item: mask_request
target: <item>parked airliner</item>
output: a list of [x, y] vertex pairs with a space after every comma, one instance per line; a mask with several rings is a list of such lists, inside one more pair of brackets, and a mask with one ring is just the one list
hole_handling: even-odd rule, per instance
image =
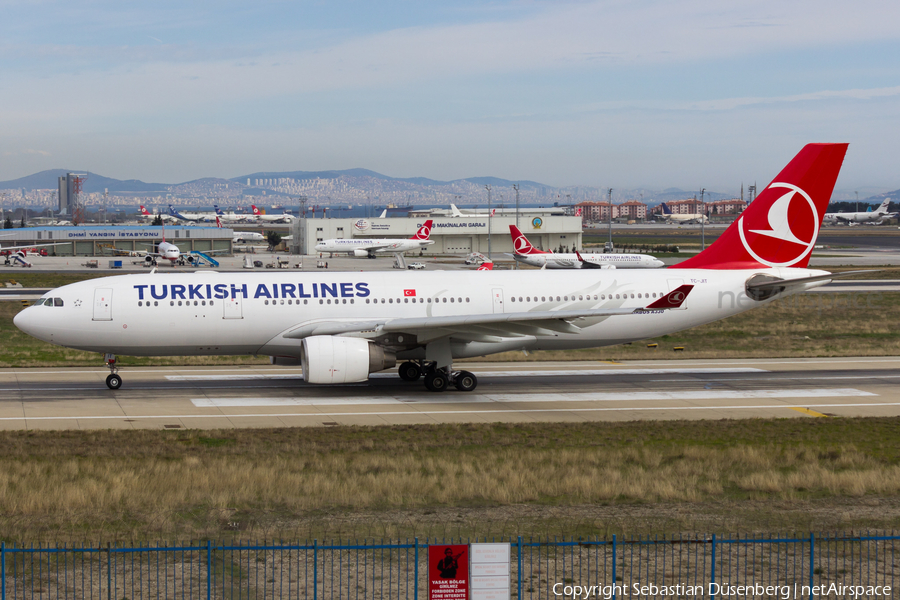
[[664, 266], [664, 262], [650, 255], [638, 254], [591, 254], [583, 255], [577, 252], [571, 253], [555, 253], [540, 250], [534, 247], [523, 233], [514, 225], [509, 225], [510, 232], [513, 242], [515, 260], [532, 266], [545, 267], [549, 269], [620, 268], [656, 268]]
[[673, 213], [670, 207], [665, 203], [661, 203], [662, 212], [661, 216], [668, 222], [671, 222], [683, 224], [698, 223], [708, 223], [709, 219], [706, 215], [698, 213], [688, 214], [681, 214]]
[[65, 347], [104, 353], [111, 372], [106, 385], [117, 389], [121, 384], [114, 355], [267, 355], [274, 364], [302, 365], [304, 379], [311, 384], [339, 384], [365, 381], [370, 373], [391, 368], [400, 360], [399, 377], [410, 382], [424, 376], [426, 388], [440, 392], [452, 385], [465, 392], [475, 388], [478, 380], [471, 372], [454, 370], [453, 360], [513, 350], [570, 349], [614, 345], [663, 335], [729, 317], [787, 295], [823, 285], [837, 276], [807, 266], [848, 145], [844, 144], [807, 144], [726, 231], [703, 252], [669, 269], [521, 271], [321, 272], [142, 274], [116, 276], [75, 283], [53, 290], [14, 317], [16, 326], [34, 337]]
[[148, 220], [154, 220], [158, 217], [164, 222], [168, 221], [172, 222], [176, 222], [179, 220], [178, 218], [168, 214], [159, 213], [158, 215], [155, 215], [149, 212], [144, 205], [140, 205], [139, 209], [141, 217]]
[[885, 218], [892, 218], [896, 217], [898, 213], [893, 213], [889, 212], [890, 198], [884, 200], [876, 210], [872, 211], [871, 208], [865, 212], [831, 213], [826, 213], [824, 219], [825, 223], [870, 223], [879, 222]]
[[257, 206], [251, 205], [253, 218], [259, 221], [268, 222], [283, 222], [290, 223], [294, 221], [295, 217], [291, 214], [285, 212], [281, 214], [275, 214], [271, 215], [263, 213]]
[[435, 242], [429, 239], [434, 220], [429, 219], [422, 225], [410, 239], [374, 238], [329, 239], [319, 242], [315, 247], [316, 252], [347, 253], [359, 257], [375, 258], [376, 253], [396, 253], [423, 248]]

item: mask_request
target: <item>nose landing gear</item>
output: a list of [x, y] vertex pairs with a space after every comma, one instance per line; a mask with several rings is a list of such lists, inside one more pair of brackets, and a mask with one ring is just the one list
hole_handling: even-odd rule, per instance
[[110, 374], [106, 379], [106, 385], [111, 389], [116, 390], [120, 388], [122, 384], [122, 378], [117, 374], [118, 369], [116, 365], [116, 358], [114, 354], [107, 353], [104, 357], [106, 365], [110, 370]]

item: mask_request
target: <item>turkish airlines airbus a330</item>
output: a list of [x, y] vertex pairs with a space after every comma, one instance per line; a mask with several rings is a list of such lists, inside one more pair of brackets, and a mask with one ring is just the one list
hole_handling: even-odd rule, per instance
[[848, 145], [844, 144], [812, 144], [805, 147], [711, 247], [673, 268], [620, 270], [369, 272], [135, 274], [97, 279], [63, 286], [49, 293], [15, 317], [15, 325], [32, 336], [62, 346], [104, 353], [111, 372], [106, 385], [118, 389], [122, 381], [116, 370], [115, 355], [268, 355], [274, 364], [302, 365], [304, 379], [309, 383], [330, 384], [365, 381], [370, 373], [391, 368], [400, 360], [399, 376], [409, 382], [424, 376], [427, 389], [443, 392], [450, 384], [465, 392], [477, 387], [475, 375], [453, 369], [453, 359], [479, 356], [511, 350], [566, 349], [613, 345], [659, 336], [732, 316], [784, 296], [823, 285], [835, 275], [806, 268]]

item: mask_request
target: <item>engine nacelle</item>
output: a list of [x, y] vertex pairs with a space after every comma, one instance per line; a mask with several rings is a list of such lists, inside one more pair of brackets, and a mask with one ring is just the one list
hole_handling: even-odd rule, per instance
[[368, 251], [361, 249], [355, 249], [353, 253], [354, 257], [358, 257], [362, 258], [370, 256], [369, 255]]
[[364, 339], [333, 336], [313, 336], [303, 339], [301, 347], [301, 358], [304, 380], [309, 383], [322, 384], [334, 384], [366, 381], [369, 373], [391, 368], [396, 365], [396, 355]]

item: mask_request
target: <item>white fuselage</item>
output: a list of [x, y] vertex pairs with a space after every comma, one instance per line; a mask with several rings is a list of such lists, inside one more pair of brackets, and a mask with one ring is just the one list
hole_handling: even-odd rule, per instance
[[[582, 254], [583, 261], [602, 266], [613, 266], [618, 269], [653, 268], [659, 268], [664, 266], [664, 262], [649, 255], [637, 254]], [[545, 254], [514, 254], [515, 260], [532, 266], [542, 267], [546, 265], [547, 269], [573, 269], [586, 268], [574, 253], [549, 253]]]
[[240, 232], [234, 232], [233, 237], [233, 243], [246, 242], [259, 242], [266, 241], [266, 237], [262, 234], [257, 232], [250, 232], [242, 231]]
[[693, 223], [705, 223], [709, 222], [709, 218], [702, 214], [697, 213], [693, 214], [666, 214], [662, 215], [667, 222], [686, 224]]
[[177, 261], [181, 255], [180, 250], [176, 245], [163, 241], [158, 244], [157, 250], [159, 257], [173, 262]]
[[877, 211], [863, 212], [839, 213], [825, 213], [824, 222], [839, 223], [864, 223], [880, 221], [885, 218], [893, 218], [897, 213], [888, 213], [887, 211], [875, 210]]
[[[15, 325], [32, 336], [55, 344], [90, 351], [128, 355], [240, 355], [299, 356], [301, 340], [282, 337], [303, 324], [363, 321], [367, 319], [451, 316], [542, 311], [643, 307], [685, 283], [695, 286], [681, 309], [575, 320], [580, 332], [521, 335], [478, 341], [449, 337], [453, 358], [485, 355], [515, 349], [560, 349], [605, 346], [659, 336], [727, 317], [764, 304], [745, 295], [745, 281], [759, 272], [789, 279], [826, 274], [808, 269], [764, 268], [749, 270], [619, 270], [506, 272], [391, 272], [139, 274], [101, 278], [63, 286], [44, 295], [61, 300], [62, 306], [32, 306], [16, 315]], [[425, 358], [420, 344], [397, 353], [399, 358]], [[353, 335], [375, 339], [379, 332], [362, 330]], [[796, 291], [816, 287], [825, 281], [788, 288]], [[434, 334], [433, 328], [422, 331], [410, 330], [409, 335]]]
[[334, 239], [324, 240], [315, 246], [316, 252], [347, 253], [354, 253], [358, 250], [369, 252], [386, 253], [402, 252], [421, 248], [433, 244], [434, 240], [402, 239], [376, 239]]

